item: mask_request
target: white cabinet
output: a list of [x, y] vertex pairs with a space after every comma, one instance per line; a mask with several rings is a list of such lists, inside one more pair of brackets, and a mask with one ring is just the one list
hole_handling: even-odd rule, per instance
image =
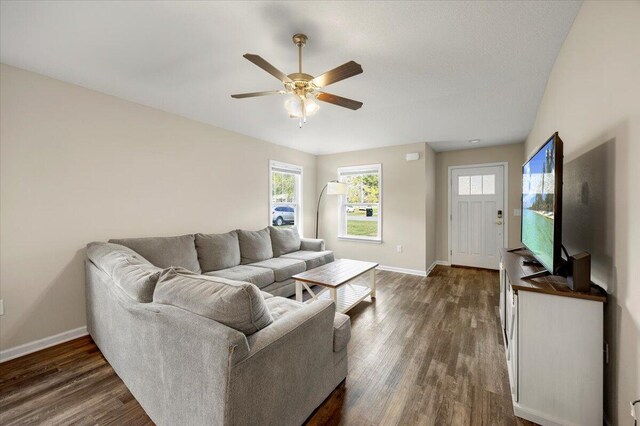
[[505, 317], [506, 313], [505, 298], [506, 273], [504, 263], [500, 260], [499, 266], [500, 288], [500, 297], [499, 310], [501, 325], [503, 333], [504, 338], [505, 326]]
[[[504, 258], [514, 254], [504, 252], [500, 275], [500, 314], [502, 322], [506, 356], [515, 415], [543, 425], [603, 425], [603, 297], [575, 294], [568, 296], [566, 292], [555, 294], [551, 290], [543, 288], [545, 281], [523, 281], [519, 278], [525, 274], [514, 260]], [[554, 283], [555, 290], [562, 288]]]

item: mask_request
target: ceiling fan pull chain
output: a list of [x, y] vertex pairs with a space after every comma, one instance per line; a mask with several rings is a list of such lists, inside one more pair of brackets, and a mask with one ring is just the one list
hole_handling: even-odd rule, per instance
[[306, 95], [305, 97], [301, 97], [301, 106], [303, 122], [306, 123]]

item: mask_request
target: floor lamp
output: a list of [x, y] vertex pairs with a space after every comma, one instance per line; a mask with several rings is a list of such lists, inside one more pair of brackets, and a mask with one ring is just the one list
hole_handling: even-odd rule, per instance
[[338, 181], [334, 180], [326, 183], [321, 192], [319, 197], [317, 206], [316, 217], [315, 238], [318, 238], [319, 210], [320, 206], [321, 199], [326, 190], [327, 195], [345, 195], [347, 192], [347, 185]]

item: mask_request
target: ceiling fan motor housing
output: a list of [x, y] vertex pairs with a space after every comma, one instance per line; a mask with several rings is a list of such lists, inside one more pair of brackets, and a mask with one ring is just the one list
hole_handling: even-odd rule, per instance
[[317, 88], [315, 84], [312, 81], [314, 77], [308, 74], [304, 73], [293, 73], [288, 75], [288, 76], [293, 82], [284, 84], [285, 88], [288, 92], [293, 92], [300, 96], [303, 96], [308, 93], [313, 93]]

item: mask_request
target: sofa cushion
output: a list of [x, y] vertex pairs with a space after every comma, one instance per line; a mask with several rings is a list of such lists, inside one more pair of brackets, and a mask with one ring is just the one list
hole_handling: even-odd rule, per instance
[[135, 252], [128, 248], [120, 245], [108, 243], [94, 242], [87, 245], [87, 256], [91, 262], [104, 272], [111, 276], [115, 284], [119, 286], [127, 295], [136, 301], [146, 303], [152, 301], [153, 293], [162, 269], [154, 266]]
[[195, 243], [198, 259], [202, 272], [215, 271], [236, 266], [240, 264], [240, 249], [237, 231], [233, 231], [223, 234], [195, 234]]
[[306, 263], [306, 269], [309, 270], [325, 264], [334, 261], [334, 255], [332, 251], [309, 251], [301, 250], [295, 252], [286, 254], [281, 257], [286, 258], [304, 260]]
[[292, 278], [284, 281], [277, 281], [265, 287], [261, 288], [261, 290], [273, 295], [274, 296], [289, 297], [295, 295], [295, 282]]
[[112, 239], [108, 242], [122, 245], [128, 247], [141, 255], [154, 265], [161, 268], [177, 267], [181, 267], [197, 273], [201, 272], [195, 245], [194, 235], [182, 235], [184, 236], [166, 237], [132, 238], [126, 239]]
[[262, 288], [274, 282], [274, 273], [271, 269], [258, 267], [247, 265], [239, 265], [234, 267], [217, 271], [206, 272], [205, 275], [219, 277], [237, 281], [245, 281], [254, 284], [260, 288]]
[[238, 230], [239, 241], [241, 257], [241, 264], [249, 264], [262, 261], [273, 257], [273, 253], [269, 231], [269, 228], [265, 228], [258, 231], [252, 231]]
[[324, 239], [320, 239], [302, 238], [300, 245], [300, 250], [311, 251], [325, 251], [325, 243]]
[[173, 267], [163, 271], [158, 281], [152, 300], [157, 303], [175, 306], [216, 321], [242, 332], [246, 335], [250, 335], [272, 323], [273, 319], [262, 295], [259, 289], [253, 284], [228, 280], [217, 277], [190, 274], [177, 271]]
[[298, 310], [303, 308], [304, 305], [301, 303], [287, 298], [279, 297], [274, 297], [264, 300], [272, 316], [274, 321], [276, 321], [280, 318], [284, 317], [290, 313]]
[[263, 261], [251, 264], [250, 266], [254, 266], [258, 267], [271, 269], [274, 273], [275, 281], [283, 281], [289, 279], [294, 275], [306, 271], [306, 264], [303, 260], [283, 258], [272, 258]]
[[284, 254], [300, 250], [301, 240], [297, 229], [295, 226], [290, 228], [280, 228], [269, 226], [273, 253], [273, 257], [278, 257]]
[[346, 348], [351, 336], [350, 329], [350, 317], [347, 315], [337, 312], [336, 311], [334, 319], [333, 349], [334, 352], [338, 352]]

